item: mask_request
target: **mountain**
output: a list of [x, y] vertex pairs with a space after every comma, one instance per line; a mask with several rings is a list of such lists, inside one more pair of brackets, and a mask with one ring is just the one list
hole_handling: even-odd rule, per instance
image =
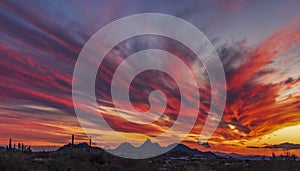
[[295, 144], [286, 142], [284, 143], [272, 145], [262, 146], [263, 147], [259, 146], [247, 146], [247, 148], [262, 148], [277, 149], [283, 149], [287, 150], [296, 149], [300, 149], [300, 144]]
[[123, 143], [115, 149], [114, 150], [110, 150], [110, 152], [114, 154], [122, 157], [139, 158], [147, 158], [157, 156], [163, 154], [162, 156], [172, 157], [193, 156], [197, 156], [207, 158], [213, 158], [217, 157], [214, 153], [210, 152], [202, 152], [196, 149], [192, 149], [185, 145], [181, 144], [172, 144], [166, 147], [162, 147], [157, 143], [152, 143], [150, 139], [147, 139], [141, 146], [137, 147], [134, 146], [129, 143]]
[[164, 155], [166, 155], [171, 157], [175, 157], [190, 156], [196, 156], [206, 158], [213, 158], [217, 157], [214, 153], [210, 152], [203, 152], [196, 149], [192, 149], [187, 146], [183, 144], [175, 144], [170, 146], [176, 146], [173, 148]]
[[284, 143], [273, 145], [271, 145], [263, 147], [264, 148], [272, 148], [270, 149], [275, 148], [279, 148], [288, 150], [291, 149], [300, 149], [300, 144], [295, 144], [286, 142]]
[[113, 150], [109, 150], [107, 151], [111, 152], [116, 155], [126, 156], [126, 154], [132, 153], [136, 153], [138, 152], [137, 148], [130, 144], [130, 143], [124, 142], [126, 143], [123, 143], [115, 149]]
[[95, 152], [99, 151], [103, 152], [104, 150], [102, 148], [89, 146], [88, 144], [84, 142], [84, 143], [75, 144], [73, 145], [70, 143], [61, 147], [56, 151], [59, 152], [64, 152], [72, 150], [82, 150], [80, 151], [88, 150], [95, 151]]
[[150, 139], [147, 139], [141, 146], [137, 147], [134, 146], [127, 142], [123, 143], [115, 149], [113, 150], [107, 150], [110, 152], [115, 155], [123, 157], [136, 158], [136, 159], [154, 157], [152, 156], [157, 156], [163, 152], [169, 151], [167, 150], [170, 148], [166, 147], [162, 147], [157, 143], [152, 143]]

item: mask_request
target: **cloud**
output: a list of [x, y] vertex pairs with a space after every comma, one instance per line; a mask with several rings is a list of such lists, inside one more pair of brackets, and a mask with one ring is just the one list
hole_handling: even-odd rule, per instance
[[[257, 137], [271, 132], [279, 128], [289, 124], [295, 124], [299, 123], [299, 120], [295, 118], [300, 106], [295, 104], [298, 98], [296, 97], [291, 97], [280, 103], [275, 100], [283, 89], [288, 89], [293, 86], [297, 86], [299, 79], [291, 80], [290, 76], [278, 83], [268, 83], [256, 81], [258, 77], [262, 78], [266, 75], [269, 76], [273, 72], [261, 72], [273, 62], [272, 59], [281, 56], [281, 60], [288, 56], [288, 52], [298, 47], [299, 45], [299, 38], [300, 30], [294, 23], [277, 31], [271, 35], [265, 40], [254, 48], [242, 47], [241, 43], [244, 47], [244, 42], [238, 42], [235, 46], [242, 49], [228, 48], [221, 50], [221, 56], [225, 55], [223, 59], [225, 70], [227, 76], [228, 98], [223, 119], [226, 123], [230, 123], [234, 125], [234, 128], [230, 128], [233, 135], [241, 136], [247, 138]], [[290, 65], [292, 66], [297, 64], [285, 63], [286, 66]], [[291, 109], [286, 106], [293, 106]], [[276, 71], [276, 68], [271, 69]]]

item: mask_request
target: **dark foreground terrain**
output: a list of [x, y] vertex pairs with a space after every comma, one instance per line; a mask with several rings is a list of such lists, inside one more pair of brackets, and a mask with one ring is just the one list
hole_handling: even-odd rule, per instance
[[72, 170], [77, 171], [89, 170], [114, 171], [139, 170], [137, 171], [158, 170], [163, 170], [206, 171], [214, 170], [231, 171], [263, 170], [282, 171], [300, 171], [300, 161], [292, 160], [293, 159], [285, 160], [274, 159], [266, 160], [260, 160], [256, 161], [252, 160], [248, 160], [228, 159], [219, 157], [211, 158], [197, 158], [189, 157], [185, 158], [179, 157], [173, 157], [167, 154], [155, 158], [142, 160], [133, 160], [120, 158], [103, 151], [102, 149], [91, 148], [85, 149], [78, 149], [70, 147], [72, 148], [67, 148], [54, 152], [36, 152], [4, 151], [5, 150], [0, 151], [0, 171], [16, 170], [20, 170], [24, 171], [29, 170], [52, 171], [67, 171]]

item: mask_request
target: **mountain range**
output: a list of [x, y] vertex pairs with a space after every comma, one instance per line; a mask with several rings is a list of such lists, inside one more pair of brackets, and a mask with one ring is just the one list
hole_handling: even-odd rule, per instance
[[287, 150], [296, 149], [300, 149], [300, 144], [297, 144], [285, 142], [286, 143], [277, 144], [273, 145], [269, 145], [261, 147], [255, 146], [248, 146], [248, 148], [262, 148], [277, 149], [283, 149]]
[[[172, 157], [193, 156], [198, 156], [204, 158], [214, 158], [218, 156], [211, 152], [202, 152], [196, 149], [192, 149], [187, 146], [183, 144], [172, 144], [165, 147], [160, 146], [158, 143], [154, 143], [149, 139], [147, 139], [142, 145], [137, 147], [127, 142], [123, 143], [116, 148], [111, 150], [105, 150], [117, 156], [136, 159], [147, 158], [153, 157], [161, 155], [161, 156]], [[89, 150], [97, 152], [98, 151], [104, 151], [102, 148], [89, 146], [87, 143], [82, 143], [78, 144], [73, 144], [75, 145], [69, 144], [65, 145], [57, 150], [57, 152], [66, 152], [69, 150]]]
[[[105, 150], [101, 148], [88, 145], [87, 143], [72, 144], [70, 143], [58, 148], [55, 152], [62, 153], [68, 153], [74, 151], [87, 151], [95, 153], [107, 153], [104, 151], [107, 151], [117, 156], [128, 158], [134, 158], [138, 159], [156, 157], [154, 156], [164, 157], [172, 159], [206, 159], [221, 158], [226, 159], [249, 160], [270, 160], [271, 158], [270, 156], [252, 155], [244, 155], [232, 153], [230, 154], [218, 152], [203, 152], [196, 149], [192, 149], [184, 144], [172, 144], [165, 147], [160, 146], [158, 143], [154, 143], [148, 138], [142, 145], [137, 147], [127, 142], [120, 144], [117, 148], [113, 149], [107, 149]], [[279, 147], [286, 147], [284, 148], [291, 147], [296, 148], [295, 144], [284, 143]], [[5, 147], [0, 146], [0, 150], [6, 151]], [[271, 148], [269, 147], [259, 147], [262, 148]], [[275, 148], [279, 148], [277, 145]], [[259, 148], [257, 147], [251, 147], [254, 148]], [[300, 160], [299, 156], [297, 159]]]
[[159, 155], [165, 153], [174, 147], [174, 145], [170, 145], [166, 147], [162, 147], [157, 143], [152, 143], [149, 138], [141, 145], [142, 146], [136, 147], [131, 144], [126, 142], [121, 144], [121, 145], [116, 148], [112, 150], [107, 150], [111, 153], [118, 156], [129, 158], [137, 158], [135, 159], [142, 158], [148, 158]]

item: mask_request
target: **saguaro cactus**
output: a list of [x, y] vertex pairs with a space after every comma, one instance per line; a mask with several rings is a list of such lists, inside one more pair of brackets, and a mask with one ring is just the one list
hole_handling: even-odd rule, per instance
[[8, 149], [11, 150], [12, 146], [12, 139], [10, 137], [9, 142]]
[[89, 142], [89, 146], [92, 146], [92, 138], [90, 136]]
[[72, 134], [72, 147], [74, 144], [74, 134]]

